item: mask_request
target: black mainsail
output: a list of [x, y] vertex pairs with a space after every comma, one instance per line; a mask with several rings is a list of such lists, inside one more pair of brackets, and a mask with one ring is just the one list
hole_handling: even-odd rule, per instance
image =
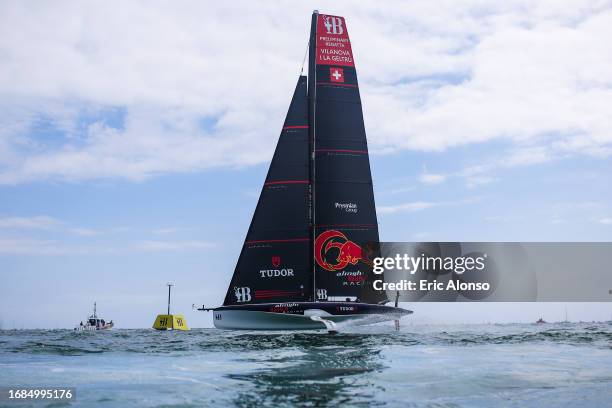
[[313, 141], [314, 160], [312, 165], [311, 178], [314, 182], [313, 207], [314, 277], [317, 299], [344, 300], [348, 297], [368, 303], [379, 303], [387, 300], [385, 291], [375, 291], [372, 287], [372, 273], [371, 260], [377, 256], [379, 237], [367, 143], [356, 70], [345, 18], [315, 13], [312, 19], [309, 60], [310, 134]]
[[312, 268], [310, 258], [309, 159], [307, 81], [305, 76], [300, 76], [256, 208], [229, 288], [225, 297], [224, 305], [294, 301], [304, 301], [310, 297]]
[[397, 307], [383, 306], [388, 300], [385, 292], [374, 290], [372, 281], [381, 278], [372, 274], [372, 260], [379, 255], [379, 237], [367, 143], [356, 71], [345, 20], [341, 17], [315, 13], [312, 17], [309, 51], [309, 75], [299, 77], [283, 128], [223, 305], [213, 309], [215, 327], [234, 329], [310, 329], [334, 326], [335, 322], [364, 317], [370, 322], [396, 319], [411, 312]]

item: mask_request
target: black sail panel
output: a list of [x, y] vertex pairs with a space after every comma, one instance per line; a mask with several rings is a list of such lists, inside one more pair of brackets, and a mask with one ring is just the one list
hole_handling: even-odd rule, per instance
[[223, 305], [300, 301], [307, 300], [312, 291], [311, 284], [312, 278], [309, 195], [310, 184], [309, 177], [309, 128], [306, 77], [300, 75], [274, 155], [233, 276]]
[[310, 82], [311, 136], [314, 140], [314, 160], [312, 174], [314, 189], [314, 232], [314, 278], [315, 292], [318, 299], [341, 300], [358, 298], [362, 302], [375, 303], [386, 301], [385, 291], [375, 291], [372, 286], [372, 280], [380, 278], [372, 273], [372, 259], [378, 255], [378, 229], [366, 137], [356, 71], [345, 19], [341, 17], [315, 14], [311, 31]]

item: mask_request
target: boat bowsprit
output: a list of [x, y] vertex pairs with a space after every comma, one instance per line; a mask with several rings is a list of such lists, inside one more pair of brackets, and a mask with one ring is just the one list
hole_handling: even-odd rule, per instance
[[354, 59], [345, 19], [339, 16], [324, 15], [315, 11], [312, 16], [309, 46], [308, 76], [299, 76], [268, 172], [222, 307], [198, 309], [213, 311], [215, 327], [226, 329], [319, 329], [327, 327], [332, 332], [339, 323], [369, 324], [384, 321], [395, 321], [412, 312], [398, 307], [386, 306], [389, 299], [385, 290], [373, 288], [373, 280], [380, 280], [382, 276], [373, 274], [372, 260], [380, 255], [378, 226], [370, 167], [367, 141]]

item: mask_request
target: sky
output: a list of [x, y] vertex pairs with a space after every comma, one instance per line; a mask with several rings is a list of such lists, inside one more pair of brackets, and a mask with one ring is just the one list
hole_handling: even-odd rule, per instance
[[[121, 327], [149, 327], [166, 306], [166, 281], [174, 282], [173, 311], [184, 313], [191, 327], [211, 327], [211, 314], [192, 311], [192, 304], [221, 305], [303, 62], [312, 9], [346, 17], [358, 71], [382, 241], [612, 241], [612, 46], [612, 1], [475, 1], [351, 2], [347, 1], [207, 2], [35, 2], [1, 1], [0, 6], [0, 271], [4, 292], [0, 299], [0, 325], [5, 328], [71, 327], [87, 316], [95, 300], [100, 313]], [[411, 304], [416, 322], [532, 321], [541, 315], [546, 319], [561, 320], [565, 306], [576, 320], [611, 319], [612, 303], [596, 304], [479, 304], [473, 305]]]

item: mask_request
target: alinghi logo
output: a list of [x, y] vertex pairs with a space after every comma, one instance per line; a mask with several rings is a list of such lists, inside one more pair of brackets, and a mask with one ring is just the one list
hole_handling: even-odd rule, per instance
[[344, 32], [342, 19], [338, 17], [328, 16], [323, 17], [324, 21], [324, 25], [326, 29], [328, 34], [342, 35]]
[[251, 297], [250, 288], [248, 287], [236, 287], [234, 288], [235, 292], [236, 300], [239, 303], [247, 302], [251, 301]]

